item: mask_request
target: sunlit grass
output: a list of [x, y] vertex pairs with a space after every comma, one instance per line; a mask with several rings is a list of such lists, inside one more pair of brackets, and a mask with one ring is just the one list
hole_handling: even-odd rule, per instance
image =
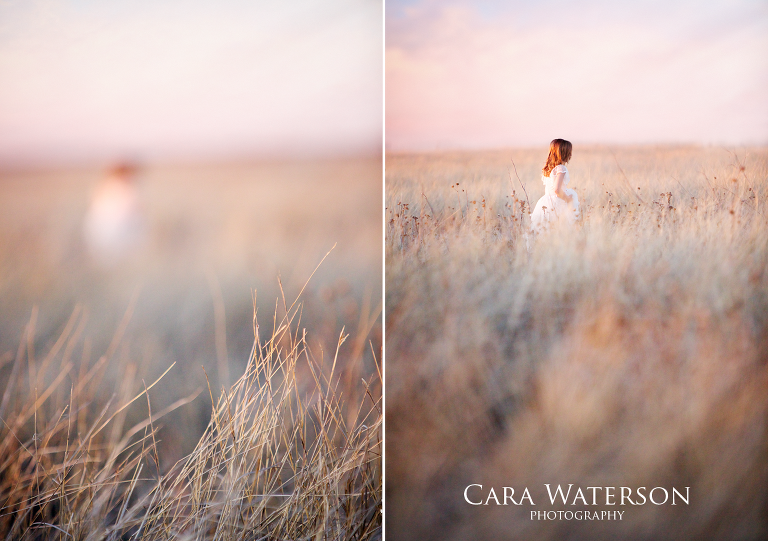
[[[0, 535], [7, 539], [371, 539], [381, 535], [381, 378], [378, 366], [374, 374], [361, 373], [360, 367], [339, 365], [338, 350], [329, 358], [315, 356], [309, 349], [305, 331], [300, 328], [300, 303], [290, 307], [284, 306], [285, 318], [275, 318], [270, 339], [255, 343], [244, 374], [229, 389], [202, 389], [215, 403], [210, 424], [193, 451], [167, 471], [163, 471], [158, 429], [167, 413], [194, 400], [199, 391], [159, 411], [151, 407], [154, 383], [139, 378], [134, 364], [117, 362], [121, 383], [109, 399], [103, 398], [104, 375], [120, 339], [119, 332], [111, 348], [92, 365], [85, 359], [76, 367], [73, 352], [88, 353], [81, 340], [83, 313], [78, 307], [56, 341], [40, 359], [28, 348], [33, 342], [34, 319], [29, 323], [15, 359], [3, 359], [12, 365], [9, 379], [2, 386], [0, 441]], [[134, 407], [144, 412], [145, 418], [133, 426], [125, 426], [126, 414]], [[175, 377], [173, 365], [160, 378]], [[338, 349], [348, 337], [341, 331]]]
[[[529, 210], [543, 193], [539, 170], [546, 154], [542, 150], [387, 157], [386, 281], [387, 285], [387, 488], [388, 532], [398, 532], [398, 538], [560, 538], [585, 534], [650, 538], [725, 537], [736, 530], [742, 538], [758, 538], [767, 531], [760, 512], [768, 495], [765, 418], [768, 413], [768, 341], [768, 153], [763, 149], [735, 152], [714, 148], [576, 148], [568, 170], [583, 207], [577, 227], [555, 230], [535, 238], [529, 234]], [[691, 486], [692, 502], [688, 508], [647, 506], [630, 509], [621, 524], [533, 523], [522, 508], [469, 507], [461, 495], [468, 483], [530, 488], [535, 497], [545, 483], [609, 486]]]

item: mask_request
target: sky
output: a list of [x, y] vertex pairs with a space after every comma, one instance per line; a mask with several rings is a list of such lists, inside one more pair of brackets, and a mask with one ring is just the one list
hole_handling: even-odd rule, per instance
[[385, 104], [386, 148], [393, 151], [494, 148], [512, 146], [545, 146], [556, 136], [580, 143], [613, 144], [644, 144], [665, 143], [731, 145], [768, 144], [768, 3], [764, 0], [655, 0], [566, 2], [549, 0], [462, 1], [440, 0], [386, 0], [386, 93]]
[[203, 2], [195, 0], [0, 0], [0, 163], [52, 163], [112, 159], [197, 159], [260, 156], [347, 155], [381, 149], [383, 102], [383, 13], [381, 0], [225, 0]]

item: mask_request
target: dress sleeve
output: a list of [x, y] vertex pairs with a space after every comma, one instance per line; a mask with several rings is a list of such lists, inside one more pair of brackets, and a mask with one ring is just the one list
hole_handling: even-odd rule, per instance
[[558, 173], [566, 173], [567, 171], [566, 166], [563, 164], [559, 164], [561, 165], [557, 165], [553, 170], [553, 173], [557, 174]]

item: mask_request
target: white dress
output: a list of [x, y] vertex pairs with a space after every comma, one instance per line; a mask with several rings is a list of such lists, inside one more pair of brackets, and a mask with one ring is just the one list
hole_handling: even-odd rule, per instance
[[[547, 231], [552, 223], [558, 223], [575, 224], [579, 214], [579, 204], [576, 192], [572, 189], [567, 188], [569, 180], [569, 174], [565, 165], [561, 164], [552, 169], [549, 177], [542, 175], [542, 181], [545, 187], [545, 195], [538, 200], [531, 216], [531, 229], [536, 233], [541, 233]], [[555, 194], [555, 176], [562, 171], [565, 175], [562, 186], [564, 192], [573, 197], [572, 202], [568, 203]]]
[[91, 254], [98, 262], [111, 265], [123, 259], [140, 244], [143, 238], [143, 218], [140, 211], [138, 193], [130, 178], [118, 175], [109, 177], [99, 185], [95, 191], [84, 221], [84, 234], [86, 243]]

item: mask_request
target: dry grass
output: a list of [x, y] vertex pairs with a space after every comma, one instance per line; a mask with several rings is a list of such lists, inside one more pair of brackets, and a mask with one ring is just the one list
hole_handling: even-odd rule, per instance
[[[381, 158], [364, 156], [345, 159], [184, 165], [148, 164], [135, 176], [145, 235], [129, 254], [106, 266], [90, 255], [83, 237], [83, 224], [93, 187], [103, 179], [104, 171], [96, 167], [0, 172], [0, 455], [0, 538], [56, 539], [209, 538], [218, 530], [218, 539], [308, 537], [365, 539], [378, 537], [380, 522], [379, 412], [370, 402], [380, 400], [377, 356], [381, 348], [381, 244]], [[301, 321], [279, 298], [296, 295], [322, 256], [337, 244], [301, 295]], [[275, 325], [262, 325], [256, 337], [262, 347], [254, 349], [254, 307], [261, 314], [276, 314]], [[173, 365], [172, 370], [129, 406], [116, 413]], [[351, 335], [334, 360], [341, 328]], [[307, 335], [296, 335], [296, 328], [309, 328]], [[292, 321], [293, 332], [278, 323]], [[196, 523], [184, 518], [195, 512]]]
[[[732, 153], [721, 148], [576, 148], [569, 170], [584, 213], [577, 227], [540, 236], [527, 249], [528, 210], [543, 193], [538, 172], [546, 150], [406, 156], [387, 157], [386, 281], [387, 285], [387, 532], [398, 539], [611, 539], [763, 539], [768, 531], [768, 178], [768, 153], [764, 148]], [[607, 486], [691, 487], [691, 506], [640, 506], [627, 509], [622, 522], [530, 521], [530, 506], [471, 507], [463, 501], [463, 488], [470, 483], [530, 490], [538, 509], [550, 509], [543, 483]], [[509, 157], [513, 158], [529, 197], [517, 179]]]
[[[11, 375], [3, 387], [0, 408], [0, 537], [10, 539], [377, 539], [381, 528], [381, 379], [378, 371], [366, 377], [359, 366], [346, 366], [342, 378], [338, 349], [333, 359], [315, 358], [308, 348], [305, 332], [299, 332], [300, 303], [287, 307], [283, 302], [284, 318], [275, 320], [269, 341], [256, 341], [243, 376], [216, 399], [210, 424], [192, 453], [163, 473], [158, 448], [158, 428], [166, 414], [192, 401], [198, 392], [159, 411], [152, 408], [153, 384], [139, 378], [134, 364], [119, 366], [122, 384], [111, 397], [104, 397], [104, 376], [122, 336], [119, 330], [107, 352], [89, 367], [85, 359], [75, 370], [74, 352], [86, 350], [81, 337], [84, 321], [81, 308], [76, 309], [58, 339], [40, 360], [28, 347], [33, 343], [34, 319], [28, 324], [15, 359], [2, 359], [12, 364]], [[127, 412], [138, 407], [146, 418], [129, 428], [125, 423]], [[173, 378], [171, 367], [160, 377]], [[348, 336], [341, 334], [339, 348]]]

